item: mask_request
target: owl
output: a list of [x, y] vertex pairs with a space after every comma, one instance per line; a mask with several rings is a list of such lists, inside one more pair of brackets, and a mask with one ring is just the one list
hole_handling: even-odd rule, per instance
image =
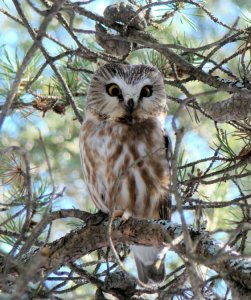
[[[131, 65], [110, 63], [100, 67], [95, 73], [91, 81], [87, 95], [85, 120], [82, 125], [80, 133], [80, 152], [85, 181], [91, 198], [97, 208], [108, 214], [114, 208], [114, 217], [120, 216], [125, 222], [130, 216], [141, 219], [168, 219], [170, 214], [169, 186], [170, 176], [170, 155], [171, 147], [169, 138], [165, 130], [165, 118], [167, 109], [165, 88], [161, 73], [155, 67], [148, 65]], [[157, 283], [163, 281], [165, 274], [165, 269], [164, 265], [165, 251], [164, 247], [149, 247], [138, 245], [131, 245], [131, 249], [134, 255], [139, 278], [143, 283]]]

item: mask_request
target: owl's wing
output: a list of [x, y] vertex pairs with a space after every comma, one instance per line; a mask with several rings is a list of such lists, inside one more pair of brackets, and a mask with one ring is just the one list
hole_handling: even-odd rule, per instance
[[[160, 204], [159, 213], [161, 219], [170, 220], [171, 216], [171, 195], [169, 189], [169, 185], [166, 189], [166, 192]], [[168, 162], [168, 170], [170, 181], [171, 179], [171, 173], [172, 167], [171, 169], [172, 155], [172, 146], [171, 139], [165, 129], [163, 132], [165, 149], [166, 151], [166, 158]]]

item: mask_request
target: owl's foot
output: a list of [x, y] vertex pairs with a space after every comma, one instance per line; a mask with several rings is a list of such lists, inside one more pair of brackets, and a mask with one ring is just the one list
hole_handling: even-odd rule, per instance
[[120, 217], [121, 218], [120, 225], [124, 224], [132, 215], [131, 212], [130, 213], [127, 209], [126, 211], [120, 210], [115, 210], [113, 213], [112, 217], [112, 221], [113, 221], [118, 218]]
[[114, 210], [113, 214], [112, 215], [112, 221], [113, 221], [118, 218], [122, 217], [124, 213], [124, 211], [120, 210]]

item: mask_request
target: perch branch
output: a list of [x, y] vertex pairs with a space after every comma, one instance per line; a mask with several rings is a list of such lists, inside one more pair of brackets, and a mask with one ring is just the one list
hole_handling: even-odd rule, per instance
[[[78, 229], [74, 230], [65, 236], [36, 250], [25, 259], [25, 265], [30, 264], [32, 265], [34, 261], [40, 261], [40, 265], [39, 269], [48, 274], [58, 269], [62, 266], [68, 264], [93, 251], [110, 245], [107, 236], [107, 229], [108, 223], [107, 218], [103, 216], [89, 214], [86, 225]], [[193, 254], [186, 252], [185, 244], [184, 240], [172, 247], [172, 250], [216, 271], [221, 277], [237, 286], [240, 285], [246, 290], [249, 296], [251, 296], [251, 260], [247, 258], [241, 258], [240, 254], [231, 249], [223, 248], [213, 240], [207, 232], [196, 230], [192, 227], [188, 227], [190, 237], [194, 245], [194, 250]], [[165, 221], [154, 221], [140, 220], [131, 218], [125, 223], [121, 225], [119, 218], [113, 222], [112, 238], [114, 245], [121, 243], [133, 244], [151, 246], [155, 246], [171, 244], [174, 239], [184, 236], [180, 225]]]

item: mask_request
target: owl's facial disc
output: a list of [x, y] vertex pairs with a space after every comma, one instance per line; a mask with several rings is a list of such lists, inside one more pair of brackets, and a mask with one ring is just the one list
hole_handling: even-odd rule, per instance
[[[125, 119], [132, 120], [133, 118], [146, 117], [146, 112], [144, 112], [146, 101], [151, 107], [151, 102], [153, 103], [155, 98], [154, 89], [149, 79], [150, 78], [144, 78], [139, 82], [133, 82], [135, 83], [126, 82], [123, 78], [117, 77], [111, 79], [105, 86], [105, 91], [107, 102], [108, 103], [115, 108], [110, 110], [110, 116], [114, 119]], [[148, 110], [147, 114], [150, 115]], [[152, 111], [150, 108], [150, 114]]]
[[146, 84], [142, 86], [137, 86], [137, 87], [123, 84], [118, 83], [114, 82], [111, 82], [106, 85], [105, 89], [107, 94], [107, 96], [111, 97], [110, 101], [114, 101], [114, 98], [119, 102], [117, 103], [123, 107], [125, 112], [128, 117], [132, 118], [132, 117], [135, 111], [136, 112], [139, 107], [141, 102], [146, 98], [147, 98], [151, 97], [153, 93], [153, 89], [152, 85], [148, 84]]
[[151, 66], [145, 65], [134, 65], [112, 64], [107, 64], [100, 68], [94, 75], [88, 92], [87, 99], [86, 110], [93, 112], [103, 118], [119, 122], [137, 122], [157, 115], [166, 111], [166, 97], [165, 88], [162, 76], [158, 70]]

